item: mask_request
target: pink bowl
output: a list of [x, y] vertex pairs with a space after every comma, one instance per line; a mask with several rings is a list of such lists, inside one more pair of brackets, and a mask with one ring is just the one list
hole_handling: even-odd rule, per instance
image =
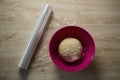
[[[50, 41], [49, 46], [49, 50], [50, 56], [53, 62], [60, 68], [64, 70], [73, 72], [76, 71], [80, 71], [86, 68], [92, 61], [95, 55], [95, 44], [93, 39], [89, 33], [85, 30], [79, 27], [75, 26], [68, 26], [64, 27], [55, 32]], [[72, 37], [76, 38], [81, 41], [83, 48], [84, 49], [83, 52], [82, 58], [81, 58], [78, 60], [74, 62], [66, 62], [59, 56], [58, 47], [61, 41], [65, 38], [67, 38], [68, 37]]]

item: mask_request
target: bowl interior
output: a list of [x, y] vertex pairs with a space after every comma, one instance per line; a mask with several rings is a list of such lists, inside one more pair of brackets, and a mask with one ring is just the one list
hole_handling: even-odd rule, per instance
[[[79, 27], [75, 26], [66, 26], [68, 27], [64, 27], [56, 32], [55, 33], [52, 37], [50, 41], [49, 48], [51, 58], [56, 65], [61, 68], [68, 71], [79, 71], [85, 68], [90, 64], [94, 57], [95, 51], [95, 45], [93, 40], [89, 33], [83, 29]], [[64, 59], [63, 61], [59, 55], [58, 48], [58, 47], [60, 43], [63, 39], [68, 38], [66, 37], [71, 37], [76, 38], [81, 41], [83, 48], [83, 53], [82, 58], [81, 58], [78, 60], [74, 62], [70, 63], [71, 62], [65, 62]]]

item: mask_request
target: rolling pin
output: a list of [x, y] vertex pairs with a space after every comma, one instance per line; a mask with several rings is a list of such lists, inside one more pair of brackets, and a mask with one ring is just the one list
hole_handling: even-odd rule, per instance
[[37, 22], [34, 30], [28, 44], [20, 61], [18, 65], [19, 68], [26, 69], [28, 68], [30, 61], [34, 53], [38, 43], [40, 39], [45, 28], [45, 26], [49, 18], [52, 11], [52, 7], [48, 4], [45, 4], [42, 10], [42, 12], [40, 18], [38, 20], [38, 22]]

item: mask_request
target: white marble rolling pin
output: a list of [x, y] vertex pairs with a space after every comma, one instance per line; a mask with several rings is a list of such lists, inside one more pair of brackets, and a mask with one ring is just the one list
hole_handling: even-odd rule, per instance
[[42, 10], [41, 16], [40, 17], [36, 25], [31, 37], [29, 42], [22, 57], [18, 66], [23, 69], [27, 69], [31, 59], [35, 51], [37, 45], [40, 39], [44, 29], [49, 17], [50, 17], [50, 15], [52, 11], [52, 9], [50, 5], [49, 4], [45, 4]]

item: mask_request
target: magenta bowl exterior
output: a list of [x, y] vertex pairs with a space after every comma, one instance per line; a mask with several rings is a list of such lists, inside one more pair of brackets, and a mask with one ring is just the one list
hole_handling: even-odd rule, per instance
[[[57, 66], [63, 70], [72, 72], [79, 71], [83, 70], [84, 69], [89, 66], [92, 61], [93, 61], [95, 54], [95, 45], [94, 41], [92, 37], [87, 31], [82, 28], [78, 26], [66, 26], [62, 28], [55, 32], [51, 38], [49, 44], [49, 53], [52, 60], [55, 64]], [[67, 38], [68, 37], [72, 37], [76, 38], [81, 41], [82, 45], [84, 50], [83, 49], [83, 54], [82, 58], [81, 58], [78, 60], [74, 62], [70, 63], [71, 62], [66, 62], [59, 56], [58, 47], [60, 43], [63, 39]]]

